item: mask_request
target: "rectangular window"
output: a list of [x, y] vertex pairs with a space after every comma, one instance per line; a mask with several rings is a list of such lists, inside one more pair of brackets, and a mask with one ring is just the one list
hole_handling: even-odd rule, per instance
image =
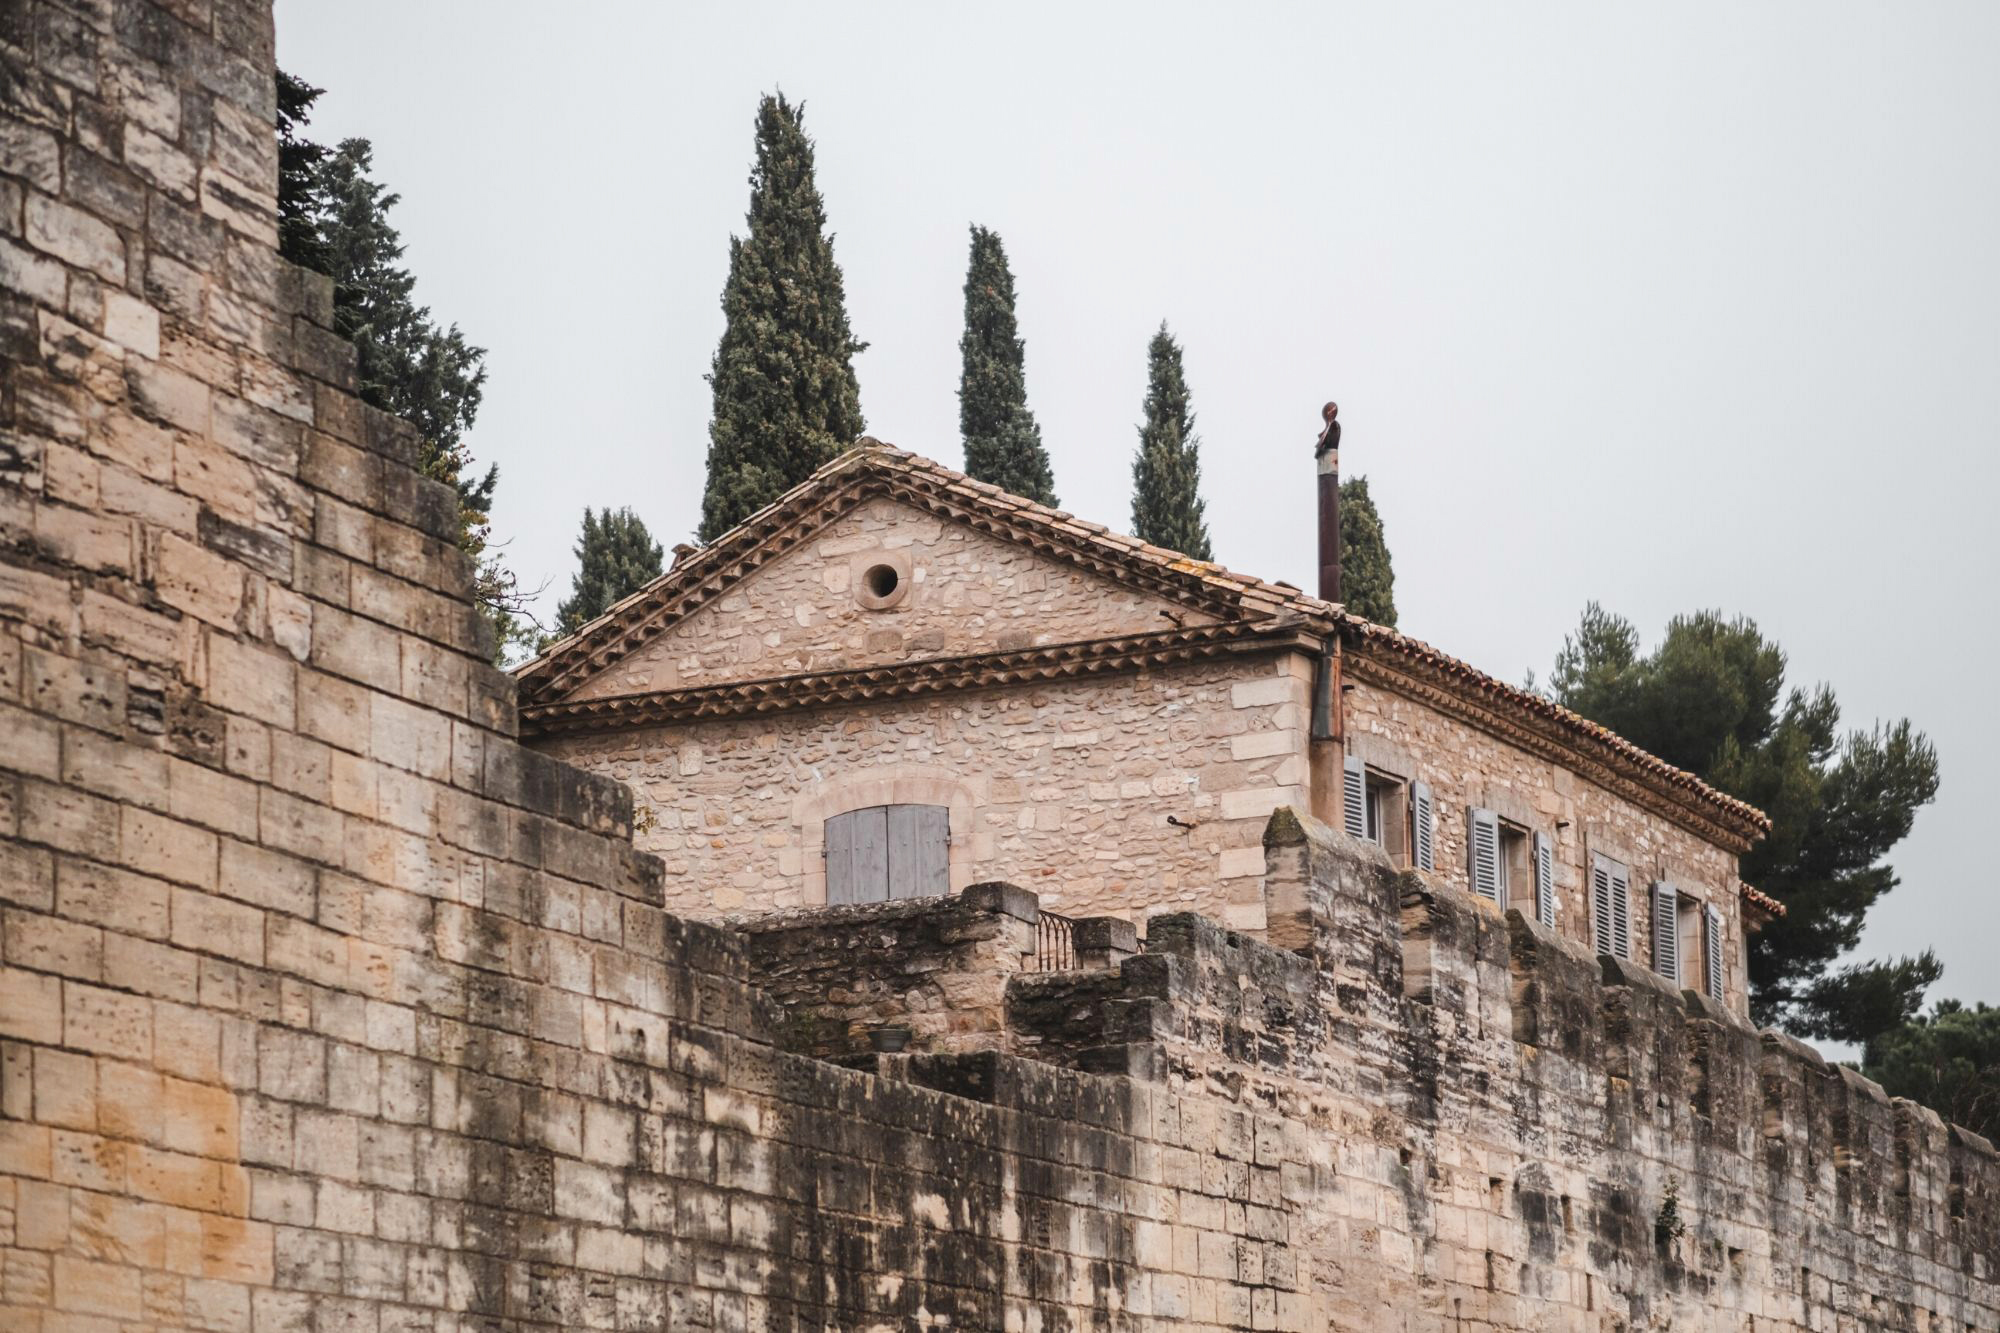
[[1344, 761], [1343, 784], [1343, 814], [1346, 831], [1352, 836], [1381, 845], [1397, 866], [1412, 864], [1412, 848], [1415, 840], [1412, 822], [1415, 815], [1408, 785], [1402, 778], [1371, 767], [1352, 755]]
[[1501, 883], [1501, 901], [1505, 906], [1521, 910], [1524, 915], [1534, 916], [1534, 875], [1532, 861], [1532, 835], [1528, 829], [1502, 818], [1499, 823]]
[[1598, 953], [1629, 960], [1631, 956], [1630, 915], [1630, 872], [1623, 863], [1598, 855], [1591, 859], [1591, 908], [1593, 944]]
[[949, 893], [949, 837], [947, 807], [923, 805], [893, 805], [862, 808], [830, 817], [825, 822], [823, 854], [826, 860], [827, 903], [848, 904], [942, 895]]

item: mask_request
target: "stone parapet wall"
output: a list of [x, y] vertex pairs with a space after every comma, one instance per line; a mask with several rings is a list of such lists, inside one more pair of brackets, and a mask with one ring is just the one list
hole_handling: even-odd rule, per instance
[[1008, 979], [1035, 965], [1039, 908], [1034, 895], [1005, 884], [981, 884], [949, 897], [808, 910], [723, 922], [741, 937], [757, 985], [785, 1013], [778, 1041], [787, 1050], [831, 1059], [870, 1051], [869, 1029], [882, 1025], [908, 1029], [912, 1050], [930, 1052], [1002, 1047], [1003, 999]]

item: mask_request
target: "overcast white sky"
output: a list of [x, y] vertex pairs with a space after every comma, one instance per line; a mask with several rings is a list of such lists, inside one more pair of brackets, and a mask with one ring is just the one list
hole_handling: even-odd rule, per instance
[[1370, 476], [1395, 556], [1402, 627], [1511, 681], [1540, 672], [1592, 597], [1656, 634], [1672, 613], [1706, 606], [1750, 615], [1788, 648], [1797, 682], [1830, 681], [1855, 726], [1908, 714], [1939, 744], [1944, 791], [1895, 860], [1907, 883], [1875, 913], [1868, 952], [1937, 948], [1948, 968], [1940, 993], [2000, 1002], [2000, 909], [1992, 828], [2000, 797], [2000, 715], [1993, 694], [2000, 462], [2000, 6], [1988, 4], [1328, 5], [725, 5], [277, 0], [280, 63], [326, 89], [312, 132], [371, 137], [423, 300], [489, 350], [490, 380], [473, 447], [503, 470], [494, 524], [525, 584], [566, 593], [582, 507], [631, 504], [668, 546], [696, 526], [728, 235], [742, 227], [756, 98], [777, 87], [804, 101], [856, 332], [872, 345], [857, 361], [870, 433], [957, 466], [957, 355], [968, 222], [999, 230], [1017, 273], [1030, 391], [1067, 509], [1123, 529], [1148, 335], [1163, 317], [1182, 339], [1203, 437], [1210, 530], [1225, 565], [1310, 587], [1314, 555], [1310, 448], [1325, 398], [1342, 402], [1344, 468]]

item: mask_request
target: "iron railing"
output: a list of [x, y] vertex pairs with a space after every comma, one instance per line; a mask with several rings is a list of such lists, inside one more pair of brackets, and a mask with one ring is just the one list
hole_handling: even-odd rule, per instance
[[1073, 935], [1074, 919], [1043, 908], [1038, 915], [1035, 964], [1033, 970], [1040, 972], [1074, 971], [1076, 963]]

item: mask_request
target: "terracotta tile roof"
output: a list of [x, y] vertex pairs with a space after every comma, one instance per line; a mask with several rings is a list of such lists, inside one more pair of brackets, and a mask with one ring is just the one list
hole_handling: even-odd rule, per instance
[[1343, 638], [1364, 648], [1390, 652], [1427, 668], [1432, 675], [1450, 682], [1457, 691], [1474, 695], [1549, 723], [1584, 745], [1602, 751], [1662, 783], [1695, 797], [1732, 823], [1760, 836], [1769, 831], [1770, 821], [1763, 812], [1708, 785], [1693, 774], [1669, 764], [1604, 727], [1543, 696], [1499, 680], [1408, 635], [1341, 612], [1340, 619]]
[[870, 440], [840, 455], [708, 547], [698, 551], [561, 642], [514, 670], [524, 700], [541, 700], [563, 694], [666, 629], [763, 564], [789, 550], [866, 498], [886, 494], [1128, 582], [1222, 619], [1263, 619], [1290, 611], [1329, 620], [1334, 609], [1291, 588], [1244, 575], [1155, 546], [1005, 492], [919, 456]]
[[1742, 901], [1752, 908], [1773, 917], [1784, 917], [1787, 913], [1786, 906], [1780, 901], [1746, 883], [1739, 883], [1739, 895]]
[[[543, 654], [516, 668], [524, 715], [554, 719], [578, 684], [647, 642], [868, 498], [883, 494], [1120, 580], [1227, 621], [1296, 620], [1323, 633], [1337, 630], [1350, 649], [1402, 662], [1449, 692], [1562, 737], [1582, 751], [1708, 812], [1732, 842], [1746, 844], [1770, 828], [1762, 812], [1719, 791], [1551, 700], [1500, 681], [1407, 635], [1362, 619], [1287, 584], [1255, 578], [1148, 543], [1009, 493], [925, 458], [872, 440], [863, 440], [713, 543], [676, 562], [676, 566]], [[748, 682], [730, 687], [740, 692], [769, 687], [769, 682]]]

